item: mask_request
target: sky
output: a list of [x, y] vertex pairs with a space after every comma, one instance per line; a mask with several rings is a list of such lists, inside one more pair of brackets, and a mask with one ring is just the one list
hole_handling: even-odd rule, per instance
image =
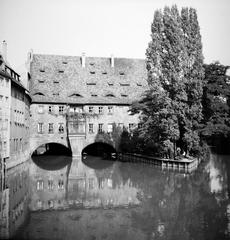
[[25, 63], [28, 51], [32, 48], [34, 53], [41, 54], [54, 54], [78, 56], [85, 52], [86, 56], [109, 57], [113, 53], [115, 57], [138, 58], [145, 58], [146, 49], [150, 40], [151, 29], [150, 29], [153, 19], [154, 11], [175, 4], [179, 7], [192, 7], [196, 9], [201, 30], [204, 60], [205, 63], [210, 63], [218, 60], [225, 65], [230, 65], [230, 0], [123, 0], [0, 0], [0, 44], [5, 39], [7, 43], [7, 60], [15, 70], [19, 69]]

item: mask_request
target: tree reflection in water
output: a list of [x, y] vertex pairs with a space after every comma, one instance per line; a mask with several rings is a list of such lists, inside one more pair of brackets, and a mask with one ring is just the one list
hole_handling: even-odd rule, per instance
[[[63, 174], [65, 189], [58, 188], [58, 183], [56, 183], [57, 189], [50, 190], [44, 187], [43, 191], [32, 190], [32, 201], [31, 206], [35, 206], [37, 200], [42, 201], [43, 206], [40, 210], [51, 209], [61, 209], [66, 211], [53, 211], [32, 213], [30, 222], [21, 233], [21, 237], [28, 235], [34, 239], [38, 238], [47, 239], [51, 236], [55, 236], [67, 239], [115, 239], [181, 239], [229, 239], [230, 214], [229, 187], [229, 163], [221, 156], [212, 155], [210, 159], [202, 163], [196, 171], [189, 175], [177, 172], [165, 171], [146, 165], [115, 162], [99, 163], [100, 159], [94, 159], [93, 168], [81, 161], [74, 160], [70, 165], [56, 171], [57, 181]], [[31, 184], [32, 188], [41, 174], [45, 180], [44, 185], [48, 186], [49, 177], [55, 179], [55, 170], [53, 175], [48, 171], [34, 167], [31, 171]]]

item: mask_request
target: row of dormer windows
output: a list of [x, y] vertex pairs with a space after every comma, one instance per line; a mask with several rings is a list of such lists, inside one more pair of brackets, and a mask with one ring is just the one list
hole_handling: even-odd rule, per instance
[[[44, 68], [42, 68], [39, 70], [41, 73], [45, 73], [46, 72]], [[121, 71], [119, 73], [120, 76], [124, 76], [125, 74], [125, 72]], [[56, 72], [60, 73], [64, 73], [64, 70], [60, 69]], [[103, 75], [107, 75], [107, 72], [106, 71], [102, 71], [101, 74]], [[97, 72], [93, 71], [88, 72], [93, 75], [96, 74], [96, 73]]]
[[[86, 85], [89, 86], [94, 86], [98, 83], [94, 82], [87, 82]], [[119, 83], [119, 85], [123, 87], [130, 86], [130, 83]], [[53, 83], [57, 84], [61, 82], [57, 79], [56, 79], [52, 81], [54, 82]], [[43, 83], [46, 81], [43, 79], [39, 79], [38, 81], [39, 83]], [[107, 82], [108, 86], [114, 86], [114, 83], [112, 83], [108, 82], [108, 84]], [[136, 83], [137, 86], [141, 87], [144, 86], [140, 83]]]
[[[75, 93], [73, 94], [72, 94], [69, 96], [67, 97], [75, 97], [73, 98], [79, 97], [83, 97], [81, 94]], [[45, 96], [43, 93], [39, 92], [32, 94], [35, 96]], [[110, 93], [104, 96], [105, 97], [117, 97], [113, 94]], [[94, 93], [91, 93], [91, 97], [98, 97], [98, 95]], [[127, 94], [123, 94], [123, 93], [119, 95], [122, 97], [128, 97], [128, 96]], [[58, 97], [59, 95], [59, 93], [53, 93], [54, 98], [55, 97]]]

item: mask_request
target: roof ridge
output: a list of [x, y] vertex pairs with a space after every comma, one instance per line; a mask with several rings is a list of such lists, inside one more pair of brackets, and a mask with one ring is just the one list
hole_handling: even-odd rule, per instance
[[[73, 57], [79, 58], [82, 56], [80, 55], [71, 55], [55, 54], [49, 54], [37, 53], [32, 54], [35, 56], [46, 56], [61, 57], [70, 57], [75, 58]], [[145, 58], [140, 58], [124, 57], [115, 57], [114, 55], [114, 59], [118, 59], [131, 60], [138, 60], [145, 61]], [[86, 56], [86, 58], [90, 58], [105, 59], [110, 59], [111, 57], [112, 56], [107, 57], [101, 56], [102, 57], [96, 56]]]

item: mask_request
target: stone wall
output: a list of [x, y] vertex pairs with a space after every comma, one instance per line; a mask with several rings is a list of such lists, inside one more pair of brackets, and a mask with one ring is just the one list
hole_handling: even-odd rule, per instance
[[[32, 104], [30, 108], [31, 117], [30, 122], [30, 152], [31, 154], [40, 146], [47, 143], [58, 143], [68, 147], [66, 125], [66, 116], [62, 114], [59, 114], [59, 105], [53, 104]], [[59, 129], [58, 128], [60, 123], [63, 123], [64, 128], [64, 132], [63, 133], [59, 133]], [[38, 123], [42, 123], [42, 133], [38, 133]], [[49, 123], [53, 123], [53, 133], [49, 133]], [[49, 111], [49, 106], [53, 107], [52, 108], [52, 112], [50, 114]]]

